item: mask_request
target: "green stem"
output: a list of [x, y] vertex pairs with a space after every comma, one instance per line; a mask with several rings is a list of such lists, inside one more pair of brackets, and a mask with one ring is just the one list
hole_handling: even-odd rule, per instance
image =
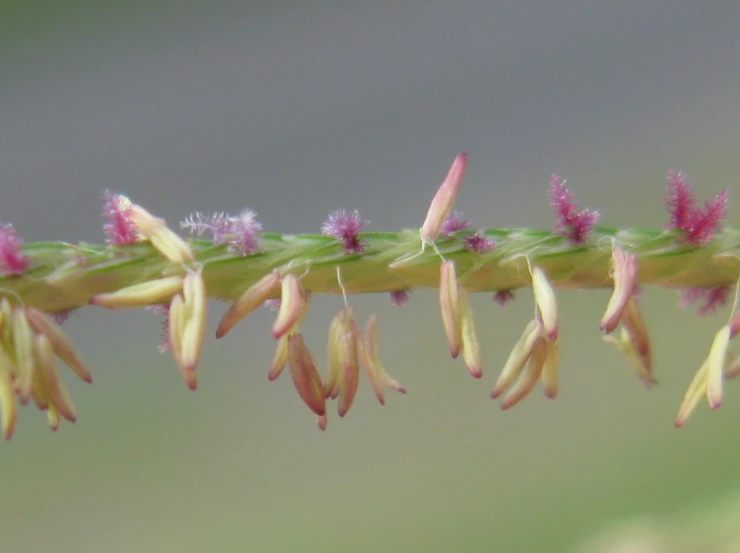
[[[586, 244], [574, 245], [565, 238], [552, 232], [529, 229], [489, 229], [483, 233], [497, 243], [496, 247], [484, 253], [469, 252], [461, 239], [469, 233], [460, 232], [423, 249], [418, 231], [360, 233], [360, 237], [367, 246], [362, 254], [347, 254], [335, 238], [313, 234], [289, 235], [263, 233], [260, 253], [243, 256], [204, 240], [190, 239], [198, 263], [202, 264], [208, 296], [233, 300], [250, 285], [273, 270], [289, 271], [302, 276], [302, 285], [314, 293], [342, 293], [339, 277], [346, 293], [369, 293], [438, 286], [440, 255], [456, 262], [459, 281], [471, 292], [509, 290], [531, 284], [527, 263], [541, 266], [554, 285], [561, 288], [595, 288], [611, 286], [611, 251], [615, 244], [639, 255], [639, 284], [673, 288], [710, 287], [736, 284], [740, 275], [740, 229], [725, 228], [708, 244], [696, 247], [681, 243], [678, 232], [596, 227]], [[147, 242], [121, 246], [40, 242], [25, 245], [22, 252], [31, 258], [30, 268], [22, 277], [0, 276], [0, 290], [17, 296], [26, 304], [50, 313], [85, 306], [92, 295], [113, 291], [168, 275], [181, 273], [186, 269], [171, 264]]]

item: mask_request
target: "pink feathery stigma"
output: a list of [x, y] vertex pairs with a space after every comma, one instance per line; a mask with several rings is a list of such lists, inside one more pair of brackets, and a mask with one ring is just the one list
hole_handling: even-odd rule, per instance
[[696, 209], [696, 199], [690, 184], [687, 181], [684, 174], [675, 170], [669, 170], [667, 179], [665, 200], [670, 215], [669, 228], [679, 229], [685, 231], [690, 228], [694, 210]]
[[576, 243], [585, 243], [589, 234], [599, 220], [599, 213], [593, 210], [587, 209], [578, 210], [578, 204], [570, 190], [565, 186], [566, 181], [558, 175], [554, 174], [550, 177], [549, 190], [551, 205], [554, 211], [556, 222], [556, 231]]
[[458, 231], [469, 229], [470, 223], [468, 220], [463, 219], [461, 214], [455, 211], [449, 214], [443, 223], [441, 233], [443, 236], [447, 237]]
[[132, 220], [132, 216], [130, 203], [122, 196], [107, 189], [103, 194], [103, 200], [102, 215], [106, 222], [104, 224], [104, 231], [107, 243], [113, 245], [118, 245], [131, 244], [137, 241], [138, 235], [134, 224]]
[[681, 291], [681, 299], [678, 305], [682, 308], [687, 308], [700, 302], [702, 303], [697, 310], [698, 314], [703, 316], [712, 313], [721, 307], [727, 304], [732, 288], [729, 286], [717, 286], [710, 288], [704, 288], [698, 287], [688, 288]]
[[53, 312], [49, 313], [49, 314], [59, 326], [65, 323], [73, 313], [77, 311], [76, 307], [75, 309], [71, 309], [60, 311]]
[[493, 300], [497, 303], [502, 306], [514, 300], [514, 292], [510, 290], [501, 290], [496, 292], [493, 296]]
[[25, 272], [30, 263], [30, 258], [20, 252], [24, 241], [17, 235], [12, 225], [0, 223], [0, 273], [9, 274], [15, 274], [19, 275]]
[[711, 199], [706, 201], [703, 209], [697, 206], [697, 202], [691, 186], [683, 173], [673, 170], [668, 172], [667, 185], [667, 191], [665, 199], [670, 217], [668, 227], [682, 232], [684, 240], [691, 245], [700, 246], [711, 240], [721, 228], [727, 213], [729, 195], [727, 189], [721, 192]]
[[400, 290], [390, 291], [390, 300], [392, 305], [398, 307], [403, 307], [408, 301], [409, 295], [411, 291], [410, 289], [404, 289]]
[[161, 305], [155, 305], [147, 306], [147, 309], [153, 313], [165, 316], [160, 325], [160, 341], [158, 345], [158, 350], [163, 353], [171, 350], [169, 323], [169, 305], [165, 304]]
[[477, 232], [469, 236], [465, 237], [464, 241], [466, 248], [470, 251], [480, 253], [493, 249], [496, 245], [495, 241], [490, 239], [480, 232]]
[[186, 229], [192, 234], [202, 236], [205, 232], [210, 233], [214, 244], [219, 245], [228, 245], [235, 251], [242, 255], [253, 253], [259, 249], [262, 226], [256, 219], [256, 213], [250, 209], [246, 209], [235, 216], [221, 212], [206, 216], [200, 212], [195, 212], [181, 222], [181, 228]]
[[362, 230], [369, 222], [362, 219], [358, 211], [354, 211], [350, 213], [344, 210], [337, 210], [329, 214], [322, 227], [322, 233], [335, 238], [341, 242], [342, 246], [347, 252], [360, 254], [364, 252], [366, 244], [357, 237]]

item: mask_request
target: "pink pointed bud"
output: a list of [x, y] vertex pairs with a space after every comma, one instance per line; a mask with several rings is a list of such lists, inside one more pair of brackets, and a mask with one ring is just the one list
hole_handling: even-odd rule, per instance
[[459, 300], [461, 336], [463, 359], [468, 370], [474, 378], [481, 378], [483, 374], [479, 346], [472, 309], [467, 292], [464, 288], [459, 288]]
[[614, 248], [612, 252], [613, 275], [614, 287], [610, 300], [607, 306], [606, 311], [600, 322], [600, 329], [610, 333], [617, 327], [629, 300], [633, 296], [637, 280], [637, 256], [634, 254], [630, 254], [621, 248]]
[[259, 279], [260, 280], [249, 287], [232, 305], [228, 310], [219, 323], [216, 333], [216, 338], [222, 338], [241, 320], [266, 301], [271, 296], [277, 293], [280, 287], [280, 272], [274, 271]]
[[441, 233], [444, 224], [453, 209], [456, 198], [465, 173], [467, 162], [467, 153], [460, 153], [454, 161], [450, 169], [446, 178], [440, 187], [431, 204], [423, 225], [420, 230], [421, 239], [425, 243], [431, 243], [435, 241]]
[[552, 341], [556, 340], [558, 335], [558, 328], [557, 305], [554, 291], [544, 271], [540, 267], [536, 267], [531, 268], [531, 272], [533, 291], [536, 303], [543, 322], [544, 330], [548, 338]]
[[281, 288], [281, 302], [280, 307], [272, 328], [272, 334], [277, 339], [290, 330], [299, 317], [303, 306], [303, 297], [301, 290], [299, 278], [293, 274], [288, 274], [282, 277]]
[[723, 388], [724, 374], [727, 350], [730, 338], [730, 327], [726, 325], [720, 329], [716, 335], [710, 350], [707, 360], [707, 387], [706, 394], [709, 405], [711, 409], [716, 409], [720, 407], [723, 396]]
[[[16, 372], [15, 379], [15, 387], [21, 403], [25, 405], [30, 401], [32, 393], [34, 372], [35, 372], [35, 361], [33, 355], [33, 334], [30, 326], [26, 318], [25, 311], [22, 307], [16, 306], [12, 312], [12, 333]], [[5, 317], [5, 323], [0, 323], [0, 326], [11, 322]]]
[[47, 336], [40, 334], [34, 338], [34, 353], [38, 368], [38, 381], [49, 404], [54, 406], [64, 418], [72, 422], [76, 422], [76, 410], [61, 380], [55, 360], [54, 355], [53, 345]]
[[189, 271], [184, 279], [183, 290], [184, 307], [186, 311], [181, 341], [181, 360], [183, 364], [182, 368], [186, 373], [195, 371], [199, 362], [204, 341], [207, 318], [207, 297], [202, 270]]
[[502, 399], [501, 408], [503, 410], [509, 409], [517, 404], [531, 392], [537, 383], [541, 376], [547, 352], [547, 340], [542, 337], [536, 339], [526, 367], [521, 373], [516, 382]]
[[288, 355], [292, 378], [298, 394], [304, 402], [314, 413], [320, 417], [326, 414], [325, 393], [314, 359], [310, 351], [305, 345], [302, 335], [297, 333], [288, 337]]
[[459, 301], [459, 293], [456, 275], [456, 269], [454, 261], [443, 261], [440, 267], [441, 271], [440, 277], [439, 294], [440, 305], [443, 324], [451, 356], [456, 359], [459, 354], [461, 347], [462, 334], [460, 318]]

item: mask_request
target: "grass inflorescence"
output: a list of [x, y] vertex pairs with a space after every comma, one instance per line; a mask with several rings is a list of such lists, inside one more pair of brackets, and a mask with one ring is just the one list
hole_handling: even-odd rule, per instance
[[[650, 285], [680, 290], [683, 305], [698, 303], [702, 315], [731, 302], [730, 317], [719, 330], [679, 409], [675, 425], [682, 426], [703, 396], [713, 410], [722, 403], [724, 380], [740, 374], [740, 361], [729, 352], [729, 344], [740, 331], [737, 290], [740, 279], [740, 230], [724, 226], [728, 199], [726, 190], [700, 206], [684, 174], [668, 172], [666, 202], [668, 221], [664, 229], [646, 230], [600, 226], [600, 213], [579, 207], [565, 181], [555, 174], [550, 179], [549, 196], [554, 215], [553, 229], [474, 229], [453, 207], [467, 167], [467, 155], [459, 154], [437, 192], [419, 229], [383, 232], [365, 230], [368, 224], [356, 210], [331, 212], [320, 233], [287, 235], [265, 231], [249, 208], [235, 215], [191, 213], [179, 226], [192, 235], [185, 238], [147, 210], [119, 194], [107, 191], [103, 198], [105, 244], [46, 242], [24, 244], [11, 225], [0, 225], [0, 399], [5, 437], [12, 436], [20, 404], [32, 403], [46, 412], [53, 430], [63, 418], [74, 422], [77, 413], [60, 377], [55, 359], [62, 359], [82, 380], [91, 381], [90, 373], [62, 328], [69, 312], [92, 304], [108, 308], [148, 308], [163, 315], [161, 350], [171, 352], [187, 386], [197, 388], [197, 371], [207, 326], [208, 297], [230, 302], [230, 307], [219, 322], [215, 336], [222, 337], [257, 307], [270, 304], [276, 311], [272, 332], [277, 348], [267, 376], [274, 380], [288, 366], [298, 394], [324, 429], [327, 424], [327, 402], [335, 399], [340, 417], [350, 411], [363, 367], [381, 404], [385, 403], [385, 388], [405, 392], [405, 388], [388, 374], [380, 361], [376, 316], [361, 329], [349, 300], [352, 294], [386, 292], [395, 305], [405, 304], [411, 291], [420, 288], [438, 288], [442, 327], [452, 358], [460, 357], [473, 378], [483, 375], [470, 292], [489, 292], [499, 304], [513, 300], [518, 289], [532, 287], [536, 310], [510, 354], [491, 393], [505, 410], [517, 404], [541, 382], [546, 397], [558, 396], [559, 346], [557, 289], [611, 288], [612, 293], [599, 326], [647, 386], [655, 383], [651, 343], [639, 306], [639, 294]], [[325, 371], [321, 371], [300, 330], [314, 294], [342, 294], [345, 304], [330, 325]]]

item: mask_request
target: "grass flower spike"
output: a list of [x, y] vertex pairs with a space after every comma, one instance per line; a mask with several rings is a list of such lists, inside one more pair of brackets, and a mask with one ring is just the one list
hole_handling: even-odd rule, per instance
[[[725, 383], [740, 374], [740, 358], [731, 351], [740, 331], [740, 229], [726, 226], [728, 194], [725, 190], [700, 205], [685, 175], [670, 170], [666, 183], [667, 225], [653, 230], [601, 226], [597, 210], [581, 208], [563, 178], [551, 175], [547, 196], [555, 219], [551, 229], [475, 227], [454, 209], [467, 169], [467, 154], [458, 154], [429, 205], [420, 228], [395, 231], [366, 230], [369, 224], [356, 210], [333, 210], [317, 233], [283, 234], [265, 231], [253, 210], [245, 208], [235, 214], [194, 212], [179, 224], [191, 236], [181, 237], [165, 221], [124, 196], [110, 191], [103, 193], [104, 243], [24, 242], [12, 225], [0, 223], [0, 412], [4, 437], [11, 438], [22, 406], [32, 404], [46, 413], [48, 424], [55, 430], [63, 419], [74, 423], [78, 414], [65, 386], [56, 360], [62, 360], [82, 381], [91, 382], [90, 372], [61, 326], [71, 311], [90, 306], [111, 309], [147, 309], [163, 315], [160, 350], [170, 352], [187, 387], [196, 390], [203, 348], [208, 346], [208, 298], [229, 302], [215, 329], [216, 338], [225, 338], [260, 306], [274, 307], [275, 317], [270, 328], [255, 330], [276, 346], [267, 375], [273, 381], [289, 366], [294, 388], [323, 431], [328, 425], [329, 402], [335, 401], [339, 417], [347, 417], [366, 381], [379, 404], [385, 405], [387, 388], [404, 394], [407, 389], [388, 374], [380, 358], [378, 318], [371, 314], [361, 333], [361, 316], [350, 303], [354, 293], [387, 293], [393, 306], [404, 306], [415, 288], [437, 288], [442, 322], [438, 331], [453, 359], [460, 357], [471, 375], [482, 379], [484, 370], [478, 331], [473, 311], [476, 293], [483, 292], [501, 306], [513, 300], [518, 289], [532, 287], [534, 312], [511, 351], [502, 357], [503, 366], [490, 394], [504, 410], [519, 404], [540, 384], [547, 399], [559, 394], [561, 333], [557, 289], [608, 289], [611, 293], [603, 308], [601, 319], [594, 322], [644, 383], [655, 386], [657, 368], [646, 322], [639, 308], [638, 296], [655, 286], [677, 290], [681, 306], [696, 305], [701, 316], [725, 308], [735, 289], [735, 298], [726, 323], [721, 324], [677, 412], [676, 426], [683, 426], [704, 397], [712, 410], [721, 406], [727, 391]], [[339, 297], [344, 302], [329, 326], [325, 357], [315, 357], [300, 330], [318, 293]]]

